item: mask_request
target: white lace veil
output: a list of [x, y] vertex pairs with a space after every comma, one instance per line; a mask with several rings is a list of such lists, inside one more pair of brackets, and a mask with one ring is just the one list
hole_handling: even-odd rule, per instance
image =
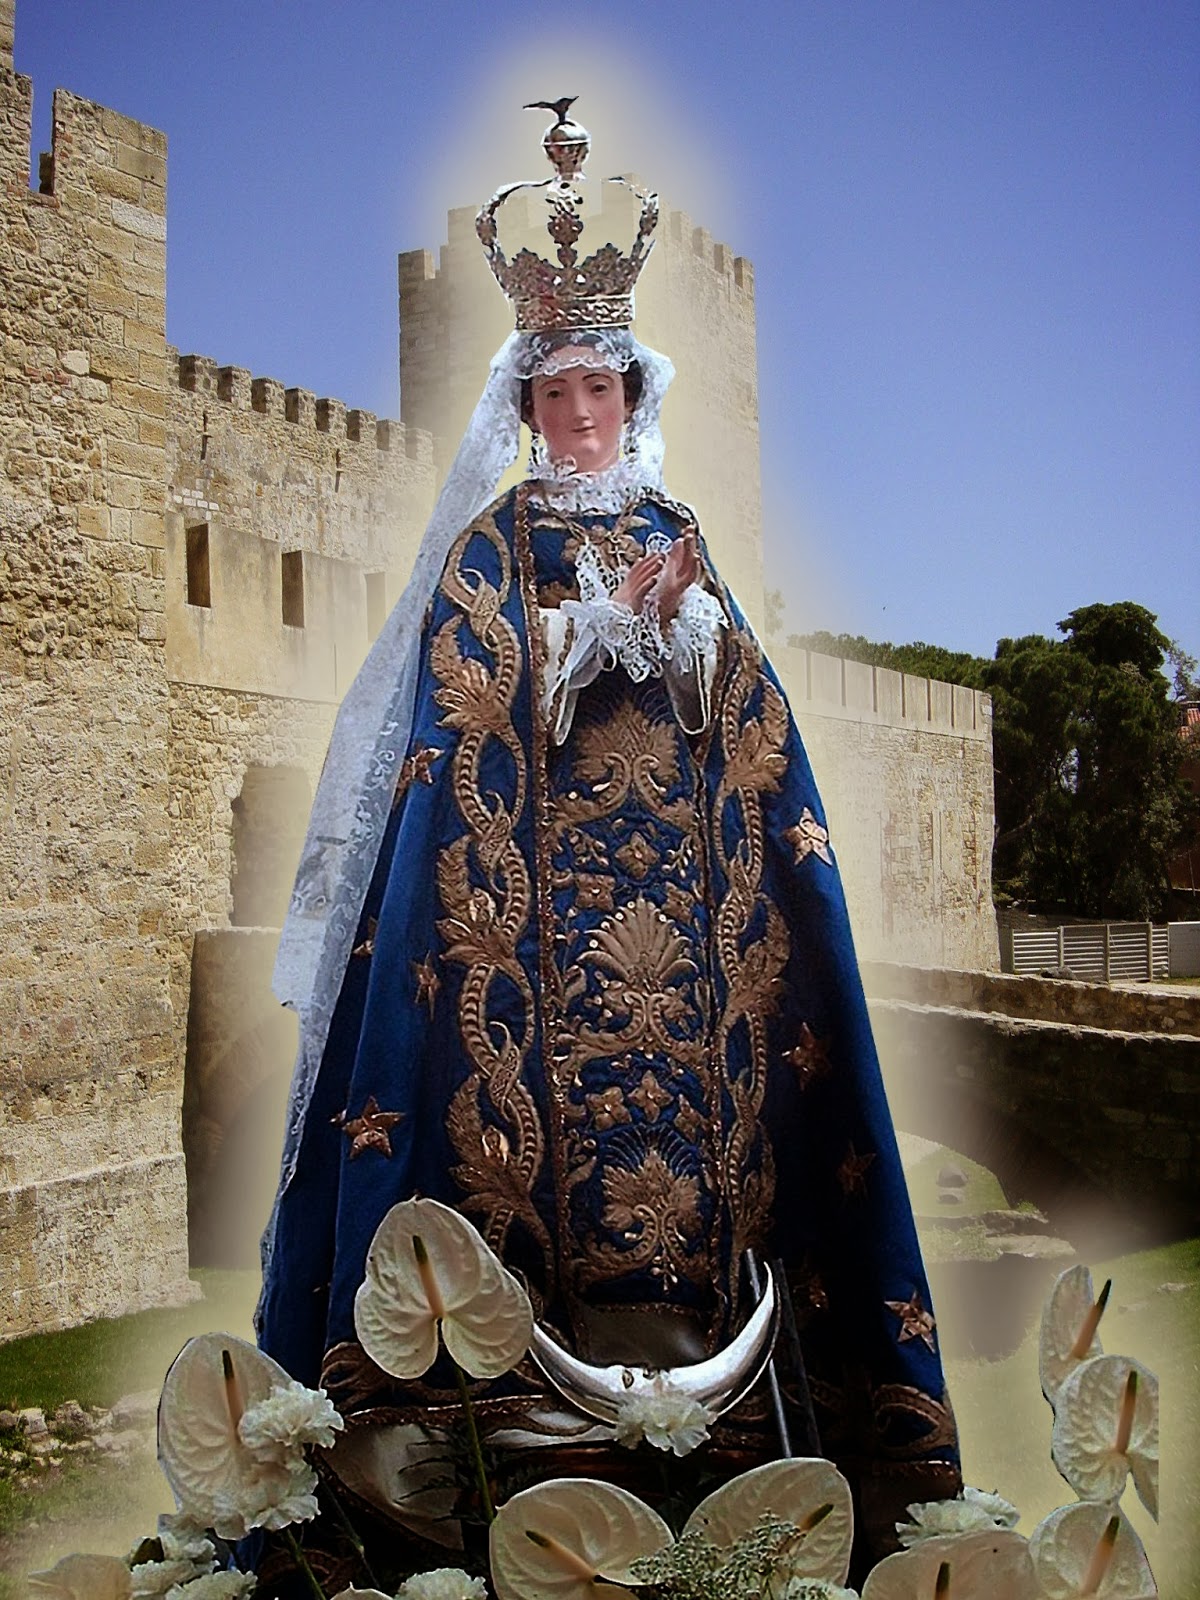
[[[385, 831], [396, 781], [411, 735], [423, 620], [455, 538], [493, 498], [499, 481], [518, 456], [521, 380], [582, 364], [623, 371], [636, 361], [642, 370], [642, 391], [626, 431], [625, 456], [614, 471], [625, 488], [662, 488], [661, 404], [675, 370], [667, 358], [639, 344], [628, 330], [602, 330], [568, 335], [513, 333], [492, 360], [488, 380], [438, 498], [406, 588], [378, 636], [338, 713], [315, 798], [274, 972], [274, 994], [300, 1015], [300, 1043], [288, 1108], [280, 1193], [294, 1173], [303, 1126], [363, 905]], [[270, 1256], [273, 1222], [264, 1241], [264, 1258]]]

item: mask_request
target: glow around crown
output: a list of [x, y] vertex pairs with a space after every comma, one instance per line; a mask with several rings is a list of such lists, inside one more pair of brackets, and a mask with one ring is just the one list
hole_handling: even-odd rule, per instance
[[[497, 191], [476, 216], [477, 232], [494, 275], [514, 307], [517, 331], [534, 332], [630, 327], [633, 320], [633, 288], [651, 249], [658, 216], [658, 196], [620, 177], [609, 181], [625, 184], [641, 201], [641, 215], [633, 245], [626, 255], [610, 242], [579, 263], [576, 245], [583, 230], [582, 196], [575, 184], [591, 147], [588, 131], [567, 116], [570, 98], [551, 103], [536, 103], [554, 111], [557, 119], [545, 132], [542, 145], [556, 173], [551, 179], [508, 184]], [[509, 260], [498, 242], [497, 211], [517, 190], [544, 189], [549, 215], [546, 229], [557, 247], [553, 262], [526, 248]]]

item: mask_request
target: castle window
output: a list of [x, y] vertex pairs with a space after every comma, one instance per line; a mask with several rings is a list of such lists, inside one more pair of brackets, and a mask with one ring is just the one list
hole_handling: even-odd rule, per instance
[[368, 638], [372, 640], [379, 634], [386, 617], [385, 573], [381, 572], [369, 572], [365, 575]]
[[209, 541], [209, 529], [207, 524], [199, 524], [186, 528], [186, 598], [189, 605], [211, 608]]
[[289, 551], [282, 555], [282, 621], [287, 626], [301, 628], [305, 627], [303, 551]]

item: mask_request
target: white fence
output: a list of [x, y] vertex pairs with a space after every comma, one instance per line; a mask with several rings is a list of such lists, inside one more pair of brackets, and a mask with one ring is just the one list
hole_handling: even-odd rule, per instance
[[1200, 975], [1200, 921], [1156, 926], [1149, 923], [1120, 923], [1065, 925], [1050, 929], [1004, 930], [1002, 937], [1002, 969], [1020, 975], [1033, 975], [1065, 969], [1079, 980], [1100, 982]]
[[1168, 925], [1169, 939], [1170, 977], [1200, 977], [1200, 922], [1179, 922]]

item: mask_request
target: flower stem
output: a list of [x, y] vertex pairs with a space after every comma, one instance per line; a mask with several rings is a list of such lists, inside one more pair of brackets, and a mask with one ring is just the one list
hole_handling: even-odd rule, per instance
[[328, 1600], [324, 1592], [305, 1556], [302, 1548], [289, 1527], [282, 1529], [284, 1538], [298, 1566], [305, 1576], [312, 1593], [319, 1600]]
[[327, 1481], [324, 1486], [336, 1517], [357, 1553], [364, 1573], [370, 1585], [377, 1590], [382, 1588], [373, 1571], [362, 1539], [332, 1486]]
[[495, 1519], [495, 1511], [491, 1495], [477, 1427], [465, 1374], [455, 1360], [454, 1366], [471, 1448], [473, 1460], [479, 1485], [486, 1523], [490, 1524]]

